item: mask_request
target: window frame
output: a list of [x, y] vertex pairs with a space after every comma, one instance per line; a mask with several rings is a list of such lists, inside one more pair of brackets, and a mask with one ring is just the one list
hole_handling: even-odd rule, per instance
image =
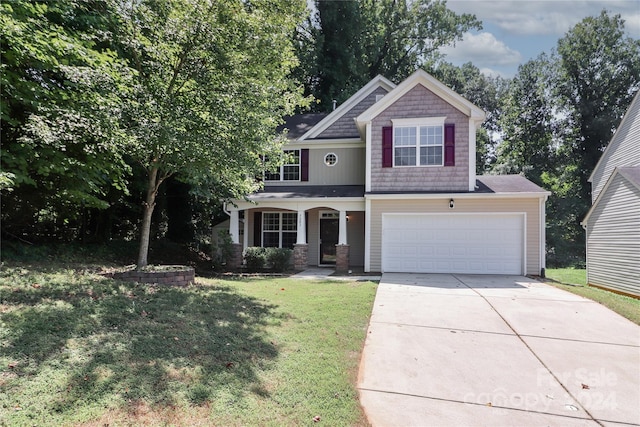
[[[261, 217], [261, 241], [262, 247], [277, 247], [275, 246], [266, 246], [265, 233], [278, 234], [278, 248], [283, 248], [283, 233], [294, 234], [295, 237], [291, 249], [297, 240], [297, 212], [281, 211], [263, 211]], [[266, 220], [269, 215], [278, 215], [277, 225], [279, 229], [275, 230], [268, 229], [265, 225]], [[283, 227], [283, 215], [292, 215], [292, 223], [295, 230], [285, 230]]]
[[[445, 123], [446, 117], [425, 117], [421, 118], [401, 119], [392, 119], [393, 126], [392, 137], [392, 167], [396, 168], [417, 167], [444, 167], [445, 161]], [[441, 160], [439, 164], [421, 164], [421, 148], [426, 148], [428, 147], [440, 147], [440, 154]], [[439, 144], [421, 144], [421, 129], [438, 128], [440, 133], [440, 139]], [[415, 161], [413, 164], [397, 164], [396, 150], [400, 148], [404, 148], [413, 149]], [[401, 129], [414, 129], [413, 136], [414, 140], [412, 145], [396, 145], [396, 132]]]
[[[280, 166], [278, 172], [271, 174], [265, 171], [264, 178], [264, 182], [300, 182], [302, 178], [302, 149], [288, 149], [283, 151], [283, 155], [286, 155], [288, 153], [293, 153], [294, 156], [297, 157], [297, 163], [285, 163]], [[285, 167], [297, 167], [297, 179], [285, 179]], [[277, 175], [279, 179], [269, 179], [269, 175]]]

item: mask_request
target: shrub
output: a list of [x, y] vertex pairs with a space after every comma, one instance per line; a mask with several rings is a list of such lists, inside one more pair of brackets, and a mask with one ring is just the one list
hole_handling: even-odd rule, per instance
[[292, 250], [285, 248], [266, 248], [266, 261], [271, 267], [272, 271], [277, 272], [282, 272], [287, 271], [289, 267], [291, 262]]
[[251, 272], [255, 272], [259, 271], [263, 269], [266, 263], [266, 253], [265, 248], [259, 247], [247, 247], [244, 251], [243, 257], [248, 271]]
[[220, 230], [218, 233], [217, 246], [215, 242], [212, 242], [211, 250], [213, 265], [213, 269], [216, 271], [221, 271], [223, 270], [233, 254], [232, 240], [228, 230]]

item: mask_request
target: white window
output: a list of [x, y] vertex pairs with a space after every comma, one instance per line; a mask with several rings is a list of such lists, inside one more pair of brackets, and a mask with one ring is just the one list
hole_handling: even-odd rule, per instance
[[262, 247], [292, 248], [296, 242], [297, 238], [297, 213], [285, 212], [265, 212], [262, 216]]
[[337, 165], [338, 158], [336, 154], [334, 153], [327, 153], [324, 158], [325, 165], [329, 166], [330, 167], [335, 165], [336, 163]]
[[278, 171], [274, 173], [266, 172], [265, 175], [265, 181], [300, 181], [300, 150], [285, 150], [284, 153], [285, 157], [284, 164], [280, 166]]
[[408, 166], [443, 166], [444, 162], [444, 117], [439, 117], [435, 118], [409, 119], [400, 119], [393, 120], [394, 125], [393, 130], [393, 164], [395, 167]]

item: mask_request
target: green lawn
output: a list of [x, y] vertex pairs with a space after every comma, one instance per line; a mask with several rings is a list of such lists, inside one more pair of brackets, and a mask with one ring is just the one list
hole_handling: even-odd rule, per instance
[[198, 279], [198, 285], [185, 288], [155, 287], [118, 282], [68, 268], [47, 268], [15, 265], [1, 268], [0, 281], [0, 425], [219, 425], [230, 426], [251, 425], [272, 426], [313, 424], [317, 415], [322, 425], [368, 425], [361, 411], [355, 386], [361, 350], [377, 285], [370, 282], [325, 282], [262, 278], [239, 280]]
[[562, 289], [585, 297], [600, 303], [637, 324], [640, 325], [640, 299], [633, 298], [621, 295], [594, 287], [586, 286], [586, 270], [582, 269], [577, 269], [568, 268], [564, 269], [546, 269], [546, 275], [549, 280], [547, 282]]

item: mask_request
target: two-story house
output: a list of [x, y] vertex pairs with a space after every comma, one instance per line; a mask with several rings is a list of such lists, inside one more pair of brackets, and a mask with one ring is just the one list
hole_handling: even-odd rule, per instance
[[601, 287], [621, 293], [640, 297], [640, 92], [637, 92], [621, 122], [594, 169], [589, 179], [592, 185], [592, 206], [582, 223], [586, 231], [586, 252], [587, 282], [591, 285]]
[[[410, 272], [508, 274], [541, 274], [545, 266], [545, 201], [549, 193], [519, 175], [501, 176], [475, 176], [476, 130], [486, 116], [483, 111], [420, 69], [397, 86], [382, 76], [376, 77], [330, 114], [307, 114], [288, 118], [286, 125], [289, 141], [285, 148], [289, 160], [277, 173], [268, 175], [263, 190], [248, 197], [249, 201], [237, 200], [230, 204], [230, 233], [237, 248], [251, 246], [273, 246], [294, 248], [295, 267], [335, 265], [338, 271], [360, 266], [367, 272]], [[241, 223], [243, 228], [243, 242], [239, 240]]]

